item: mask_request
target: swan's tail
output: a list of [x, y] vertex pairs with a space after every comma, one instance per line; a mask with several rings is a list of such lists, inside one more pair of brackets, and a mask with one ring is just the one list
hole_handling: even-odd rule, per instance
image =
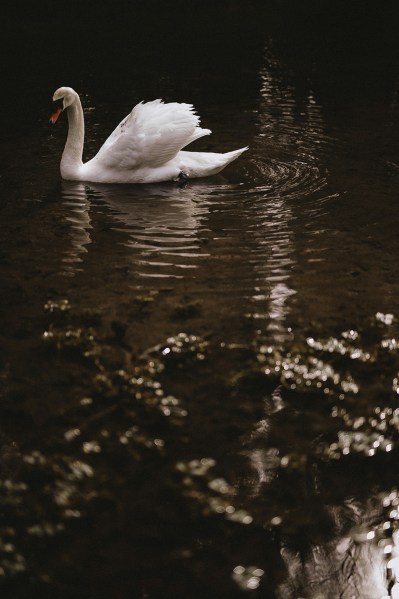
[[233, 161], [237, 159], [249, 147], [245, 147], [240, 149], [225, 153], [193, 152], [183, 150], [178, 154], [179, 160], [179, 164], [183, 164], [181, 168], [184, 173], [190, 178], [197, 178], [211, 176], [217, 174]]
[[246, 147], [233, 151], [222, 154], [225, 160], [223, 168], [233, 161], [237, 159], [241, 154], [249, 149], [248, 145]]
[[208, 174], [211, 175], [217, 174], [223, 170], [226, 166], [235, 160], [244, 152], [248, 150], [248, 146], [243, 148], [229, 152], [217, 154], [209, 154], [209, 156], [214, 157], [213, 166], [214, 167], [209, 170]]

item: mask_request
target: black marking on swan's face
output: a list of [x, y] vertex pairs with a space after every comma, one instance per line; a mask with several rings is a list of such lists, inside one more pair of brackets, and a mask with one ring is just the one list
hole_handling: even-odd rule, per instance
[[58, 108], [64, 109], [64, 101], [63, 97], [52, 102], [54, 111]]

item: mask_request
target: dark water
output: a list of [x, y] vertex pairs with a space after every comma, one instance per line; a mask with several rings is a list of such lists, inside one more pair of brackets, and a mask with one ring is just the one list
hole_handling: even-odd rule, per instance
[[[399, 130], [397, 16], [396, 5], [322, 3], [237, 3], [175, 3], [171, 8], [154, 1], [106, 7], [15, 4], [2, 39], [1, 157], [0, 500], [0, 597], [84, 597], [147, 598], [383, 599], [399, 597], [399, 478], [398, 461], [399, 317], [398, 236]], [[114, 186], [60, 182], [58, 167], [66, 134], [66, 121], [51, 129], [47, 124], [50, 96], [59, 85], [71, 85], [81, 94], [86, 120], [86, 156], [90, 158], [120, 119], [139, 101], [156, 98], [193, 102], [212, 136], [197, 143], [197, 150], [226, 151], [248, 145], [251, 149], [216, 178], [180, 185]]]

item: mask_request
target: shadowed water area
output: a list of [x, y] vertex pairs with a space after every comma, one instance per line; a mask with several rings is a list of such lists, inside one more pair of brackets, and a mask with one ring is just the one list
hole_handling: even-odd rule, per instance
[[[171, 6], [152, 2], [96, 7], [15, 4], [2, 37], [1, 158], [0, 187], [0, 594], [1, 598], [232, 599], [394, 599], [399, 597], [399, 316], [398, 237], [399, 131], [397, 26], [399, 12], [394, 3], [352, 5], [322, 2], [267, 2], [175, 3]], [[55, 127], [48, 125], [51, 95], [59, 85], [73, 86], [81, 96], [86, 122], [85, 158], [89, 159], [136, 102], [158, 98], [193, 103], [212, 135], [193, 143], [192, 150], [228, 151], [248, 145], [251, 149], [216, 177], [195, 181], [138, 186], [61, 182], [58, 168], [68, 128], [65, 115]]]

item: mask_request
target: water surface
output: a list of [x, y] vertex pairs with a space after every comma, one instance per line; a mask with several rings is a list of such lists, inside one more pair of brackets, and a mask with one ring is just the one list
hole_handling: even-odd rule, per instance
[[[27, 66], [24, 81], [14, 79], [23, 59], [15, 55], [1, 68], [14, 88], [2, 112], [1, 295], [0, 572], [3, 597], [229, 598], [242, 597], [379, 599], [398, 596], [398, 491], [397, 452], [399, 367], [397, 318], [399, 307], [397, 212], [398, 156], [397, 52], [392, 12], [367, 7], [362, 16], [338, 10], [322, 13], [309, 3], [296, 13], [286, 5], [243, 10], [233, 2], [225, 14], [225, 30], [220, 32], [218, 7], [205, 16], [197, 6], [195, 34], [187, 29], [187, 6], [161, 13], [179, 27], [167, 31], [150, 20], [148, 9], [137, 9], [138, 33], [130, 39], [122, 8], [110, 27], [107, 14], [69, 21], [56, 12], [53, 24], [42, 13], [11, 21], [11, 31], [19, 33]], [[58, 166], [66, 134], [65, 120], [51, 130], [47, 125], [47, 100], [58, 85], [73, 85], [81, 95], [86, 119], [86, 153], [89, 158], [136, 101], [158, 98], [193, 102], [213, 136], [197, 142], [196, 150], [225, 151], [248, 145], [251, 149], [216, 178], [176, 185], [121, 186], [60, 182]], [[69, 39], [72, 30], [80, 41], [63, 63], [50, 51], [56, 40]], [[11, 123], [8, 111], [21, 105], [28, 84], [31, 102], [29, 115]], [[205, 21], [209, 27], [206, 45], [200, 34]]]

